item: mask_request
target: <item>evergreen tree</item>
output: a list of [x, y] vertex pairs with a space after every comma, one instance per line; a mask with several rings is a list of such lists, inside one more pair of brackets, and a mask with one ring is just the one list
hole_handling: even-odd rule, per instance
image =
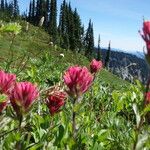
[[7, 0], [5, 0], [5, 10], [8, 10], [8, 4]]
[[44, 25], [46, 29], [48, 26], [49, 20], [50, 6], [50, 0], [46, 0], [46, 3], [45, 10], [46, 8], [45, 13], [44, 15], [45, 19]]
[[35, 0], [33, 0], [31, 8], [31, 19], [32, 19], [31, 21], [34, 25], [35, 23]]
[[14, 6], [13, 8], [13, 2], [11, 1], [8, 6], [8, 16], [13, 17], [13, 10]]
[[106, 54], [105, 63], [105, 67], [108, 68], [110, 59], [111, 47], [111, 42], [110, 40], [108, 47], [108, 49]]
[[[80, 17], [77, 12], [77, 9], [73, 10], [72, 10], [70, 2], [68, 5], [65, 0], [64, 0], [61, 6], [60, 12], [59, 25], [58, 29], [60, 41], [61, 44], [60, 45], [64, 48], [70, 48], [71, 50], [75, 50], [79, 51], [81, 49], [82, 45], [82, 35], [84, 31], [83, 30], [82, 25], [81, 27], [81, 22]], [[66, 45], [67, 42], [67, 47]]]
[[32, 2], [30, 0], [29, 8], [28, 21], [31, 22], [32, 20]]
[[13, 3], [13, 14], [14, 18], [17, 18], [19, 15], [19, 9], [18, 0], [14, 0]]
[[36, 13], [35, 20], [35, 24], [38, 25], [40, 18], [40, 0], [37, 0], [36, 5]]
[[49, 27], [49, 32], [52, 38], [52, 41], [55, 45], [57, 42], [57, 7], [56, 0], [51, 0], [50, 7], [50, 12]]
[[59, 43], [62, 48], [69, 49], [70, 45], [69, 47], [69, 39], [67, 25], [67, 12], [68, 8], [66, 7], [68, 7], [66, 1], [64, 0], [61, 6], [60, 11], [59, 26], [58, 25], [59, 40], [60, 42]]
[[1, 0], [1, 7], [0, 7], [3, 12], [5, 8], [5, 5], [4, 0]]
[[76, 47], [75, 42], [75, 29], [74, 18], [74, 14], [71, 7], [71, 6], [70, 2], [69, 4], [66, 8], [67, 12], [66, 14], [67, 18], [66, 24], [67, 22], [66, 28], [67, 26], [67, 32], [69, 39], [69, 45], [71, 50], [75, 50]]
[[5, 8], [4, 0], [1, 0], [1, 10], [4, 10]]
[[98, 38], [98, 43], [97, 56], [97, 60], [100, 61], [102, 59], [101, 54], [100, 41], [101, 43], [100, 38], [100, 34]]
[[83, 32], [82, 29], [81, 20], [79, 14], [77, 13], [77, 9], [75, 9], [74, 14], [74, 23], [75, 29], [74, 29], [75, 43], [75, 49], [78, 50], [79, 53], [82, 47], [82, 36]]
[[90, 19], [89, 23], [85, 37], [85, 56], [89, 57], [90, 59], [92, 57], [94, 49], [94, 35], [93, 28], [93, 24]]

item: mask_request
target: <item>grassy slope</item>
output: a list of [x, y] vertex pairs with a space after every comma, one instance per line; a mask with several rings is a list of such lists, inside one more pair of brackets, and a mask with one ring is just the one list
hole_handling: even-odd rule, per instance
[[[51, 61], [56, 60], [55, 63], [50, 62], [54, 65], [56, 65], [56, 62], [59, 70], [59, 66], [63, 66], [61, 71], [66, 69], [68, 66], [77, 64], [80, 65], [84, 65], [88, 66], [89, 62], [85, 57], [79, 54], [76, 54], [70, 51], [68, 51], [61, 49], [57, 47], [51, 47], [48, 43], [50, 42], [50, 38], [48, 34], [42, 29], [40, 29], [31, 25], [30, 25], [28, 33], [24, 31], [25, 26], [23, 22], [22, 24], [22, 32], [18, 35], [16, 37], [14, 41], [13, 46], [12, 48], [14, 52], [14, 56], [16, 56], [20, 57], [23, 55], [27, 55], [31, 57], [37, 58], [41, 57], [44, 53], [44, 52], [48, 52], [51, 57]], [[103, 69], [99, 74], [98, 76], [100, 79], [100, 81], [105, 82], [105, 83], [110, 85], [112, 89], [120, 89], [129, 86], [129, 83], [118, 78], [118, 77]], [[7, 34], [8, 35], [0, 35], [0, 68], [3, 68], [3, 64], [6, 59], [11, 57], [11, 53], [9, 49], [10, 49], [11, 41], [12, 37], [11, 36]], [[60, 58], [60, 53], [62, 53], [66, 56], [64, 58]], [[50, 70], [50, 72], [52, 71], [54, 70]]]

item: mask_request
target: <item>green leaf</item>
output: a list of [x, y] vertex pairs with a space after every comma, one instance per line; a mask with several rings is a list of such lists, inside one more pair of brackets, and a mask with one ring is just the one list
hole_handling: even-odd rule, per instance
[[144, 108], [144, 109], [142, 113], [142, 115], [146, 115], [149, 111], [150, 113], [150, 104], [148, 105]]
[[136, 116], [136, 121], [138, 127], [141, 119], [141, 116], [140, 115], [136, 104], [134, 102], [133, 107], [133, 109]]
[[17, 23], [7, 23], [9, 24], [2, 25], [0, 28], [0, 32], [7, 32], [10, 33], [8, 32], [13, 33], [16, 35], [20, 33], [21, 32], [21, 28], [23, 28]]
[[5, 102], [7, 100], [7, 96], [4, 94], [0, 94], [0, 103]]

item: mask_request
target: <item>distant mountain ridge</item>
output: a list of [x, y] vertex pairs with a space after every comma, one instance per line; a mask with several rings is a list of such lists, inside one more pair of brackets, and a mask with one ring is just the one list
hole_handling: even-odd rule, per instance
[[[144, 83], [146, 83], [148, 77], [149, 71], [148, 73], [148, 68], [147, 64], [144, 59], [144, 54], [142, 52], [138, 52], [140, 51], [130, 53], [128, 52], [116, 49], [112, 49], [111, 52], [110, 56], [109, 69], [110, 71], [124, 79], [126, 79], [132, 81], [136, 78], [140, 80]], [[103, 63], [105, 61], [107, 49], [103, 48], [102, 50], [101, 48], [102, 59]]]
[[[129, 49], [129, 51], [121, 49], [113, 48], [111, 48], [112, 51], [121, 52], [134, 55], [140, 58], [144, 59], [144, 52], [142, 52], [137, 50], [131, 51], [133, 50], [130, 51]], [[102, 47], [102, 49], [108, 49], [106, 47]]]

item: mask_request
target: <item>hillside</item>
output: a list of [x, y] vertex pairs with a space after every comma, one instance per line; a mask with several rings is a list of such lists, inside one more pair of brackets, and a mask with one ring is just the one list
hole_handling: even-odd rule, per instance
[[[148, 65], [147, 65], [145, 60], [142, 58], [138, 57], [135, 55], [129, 53], [117, 51], [113, 51], [112, 49], [110, 56], [109, 69], [110, 71], [123, 79], [124, 79], [128, 80], [132, 82], [135, 79], [137, 79], [144, 83], [146, 83], [149, 75], [148, 69]], [[101, 51], [102, 55], [102, 60], [105, 61], [106, 54], [107, 50], [106, 49], [102, 49]]]
[[[50, 149], [55, 150], [59, 149], [78, 150], [82, 149], [85, 150], [100, 150], [98, 149], [107, 150], [116, 149], [129, 150], [137, 146], [141, 150], [143, 147], [150, 148], [149, 141], [150, 139], [149, 134], [150, 130], [146, 116], [147, 112], [149, 111], [149, 107], [143, 107], [143, 93], [145, 89], [139, 81], [136, 81], [136, 85], [131, 84], [128, 82], [119, 78], [108, 71], [104, 69], [95, 74], [91, 74], [87, 69], [74, 67], [71, 71], [69, 70], [64, 74], [67, 68], [73, 65], [89, 66], [89, 60], [79, 53], [70, 50], [66, 50], [51, 44], [49, 35], [41, 28], [30, 25], [28, 31], [25, 31], [26, 22], [20, 22], [22, 29], [20, 33], [16, 35], [7, 32], [0, 34], [0, 69], [13, 73], [11, 76], [1, 71], [0, 85], [2, 88], [0, 95], [0, 143], [1, 141], [0, 149], [8, 150], [12, 149], [25, 150], [27, 149], [32, 150], [45, 150]], [[10, 84], [10, 94], [5, 93], [5, 88], [4, 84], [7, 86], [12, 82], [12, 87]], [[12, 81], [12, 77], [15, 78], [15, 74], [17, 78], [16, 81]], [[61, 79], [65, 76], [64, 80]]]
[[[22, 29], [21, 33], [16, 36], [13, 42], [13, 46], [12, 47], [14, 58], [13, 57], [13, 62], [11, 65], [11, 69], [12, 69], [19, 66], [18, 75], [23, 73], [24, 72], [28, 71], [30, 62], [34, 63], [34, 61], [38, 61], [41, 68], [45, 67], [46, 72], [50, 72], [47, 74], [45, 74], [45, 81], [46, 79], [53, 80], [50, 82], [56, 82], [59, 80], [60, 76], [59, 72], [61, 72], [65, 70], [71, 65], [84, 65], [88, 66], [89, 62], [87, 58], [80, 54], [75, 52], [62, 49], [56, 46], [52, 46], [48, 43], [50, 43], [50, 38], [48, 34], [42, 28], [36, 27], [30, 24], [29, 30], [27, 33], [25, 30], [26, 23], [24, 22], [19, 23], [22, 25]], [[4, 34], [0, 36], [0, 66], [1, 68], [5, 68], [6, 62], [8, 58], [10, 59], [12, 51], [10, 51], [10, 47], [12, 38], [9, 34]], [[100, 81], [104, 82], [104, 83], [109, 85], [113, 88], [118, 89], [123, 88], [129, 85], [129, 83], [121, 79], [104, 69], [99, 74]], [[49, 64], [50, 65], [46, 65], [42, 66], [44, 62], [45, 58], [47, 63], [48, 60]], [[64, 57], [61, 57], [60, 54], [64, 54]], [[39, 73], [39, 77], [42, 73], [43, 76], [43, 72]], [[17, 70], [12, 70], [12, 72], [13, 72]]]

